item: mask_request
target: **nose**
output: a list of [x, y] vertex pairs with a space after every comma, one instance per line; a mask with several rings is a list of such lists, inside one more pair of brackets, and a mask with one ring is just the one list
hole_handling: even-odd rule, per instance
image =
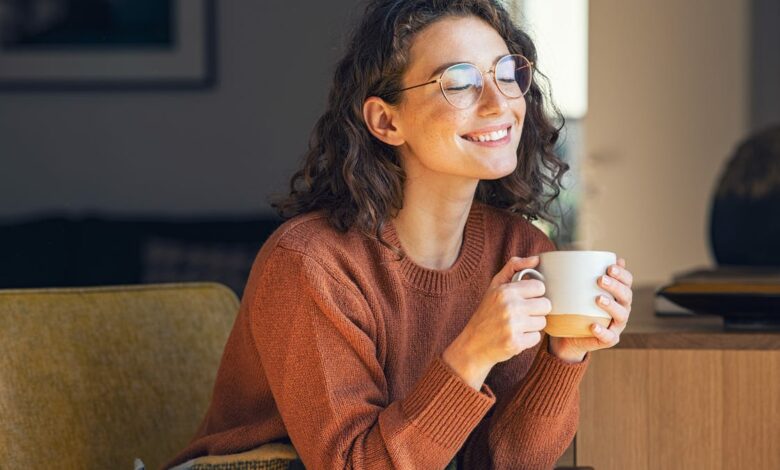
[[502, 113], [509, 107], [508, 98], [499, 90], [495, 81], [494, 74], [496, 72], [490, 71], [483, 76], [483, 90], [478, 102], [479, 112], [483, 115], [489, 115], [498, 113]]

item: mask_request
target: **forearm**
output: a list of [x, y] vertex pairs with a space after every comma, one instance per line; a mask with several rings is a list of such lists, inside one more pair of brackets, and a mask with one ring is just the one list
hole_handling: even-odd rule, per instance
[[479, 356], [475, 351], [471, 351], [465, 341], [459, 337], [452, 342], [442, 354], [442, 361], [446, 364], [466, 383], [476, 390], [480, 390], [486, 379], [493, 365], [480, 360]]
[[548, 342], [548, 353], [568, 363], [572, 364], [581, 363], [584, 359], [586, 355], [586, 352], [570, 351], [562, 350], [559, 346], [558, 342], [551, 339]]
[[583, 363], [571, 364], [549, 353], [546, 340], [538, 349], [529, 368], [523, 370], [523, 374], [512, 386], [509, 378], [518, 372], [514, 367], [522, 362], [501, 364], [495, 371], [498, 375], [489, 379], [491, 386], [496, 385], [497, 402], [491, 417], [483, 421], [470, 438], [464, 453], [465, 468], [550, 468], [565, 450], [576, 431], [579, 415], [579, 384], [589, 362], [586, 356]]

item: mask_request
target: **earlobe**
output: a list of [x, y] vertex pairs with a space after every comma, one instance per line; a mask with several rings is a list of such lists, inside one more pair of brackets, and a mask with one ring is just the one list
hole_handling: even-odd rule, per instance
[[363, 117], [370, 133], [377, 138], [388, 145], [397, 146], [402, 145], [405, 141], [400, 130], [396, 124], [396, 117], [394, 108], [378, 97], [373, 96], [368, 98], [364, 101], [363, 108]]

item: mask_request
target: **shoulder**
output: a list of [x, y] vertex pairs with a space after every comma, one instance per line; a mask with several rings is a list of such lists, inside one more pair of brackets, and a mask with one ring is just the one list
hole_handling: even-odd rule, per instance
[[326, 261], [337, 253], [346, 251], [355, 250], [366, 243], [366, 236], [354, 230], [341, 231], [330, 224], [327, 214], [323, 211], [317, 211], [297, 216], [283, 223], [269, 239], [275, 239], [274, 244], [278, 247], [303, 254], [316, 259]]
[[355, 230], [341, 231], [331, 225], [325, 211], [317, 211], [296, 216], [286, 221], [275, 230], [262, 247], [255, 262], [256, 268], [278, 270], [282, 264], [288, 268], [295, 268], [303, 275], [312, 270], [324, 271], [345, 286], [352, 287], [350, 268], [363, 265], [362, 260], [371, 256], [372, 242], [363, 234]]
[[302, 302], [304, 297], [330, 305], [336, 305], [353, 321], [369, 328], [373, 321], [366, 312], [367, 301], [365, 289], [361, 288], [366, 278], [371, 276], [366, 267], [371, 265], [372, 242], [357, 230], [340, 231], [329, 223], [327, 215], [323, 210], [296, 216], [286, 221], [268, 238], [254, 262], [246, 290], [256, 299], [266, 295], [289, 301], [291, 305]]

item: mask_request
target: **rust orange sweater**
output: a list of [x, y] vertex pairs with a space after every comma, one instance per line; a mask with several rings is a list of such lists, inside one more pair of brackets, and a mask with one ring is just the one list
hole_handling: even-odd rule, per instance
[[[394, 252], [354, 230], [343, 234], [330, 227], [323, 212], [301, 215], [284, 223], [262, 246], [249, 277], [241, 307], [224, 352], [208, 412], [191, 443], [168, 465], [175, 465], [201, 455], [238, 453], [289, 436], [307, 469], [442, 469], [457, 456], [460, 469], [550, 469], [571, 441], [578, 423], [578, 387], [590, 357], [579, 364], [568, 364], [547, 353], [546, 341], [493, 368], [480, 392], [470, 387], [440, 360], [443, 351], [463, 329], [481, 300], [491, 279], [512, 256], [528, 256], [555, 248], [548, 238], [524, 218], [475, 202], [467, 219], [461, 251], [454, 265], [446, 270], [429, 270], [406, 258], [396, 262]], [[392, 245], [401, 247], [391, 222], [386, 225], [384, 236]]]

